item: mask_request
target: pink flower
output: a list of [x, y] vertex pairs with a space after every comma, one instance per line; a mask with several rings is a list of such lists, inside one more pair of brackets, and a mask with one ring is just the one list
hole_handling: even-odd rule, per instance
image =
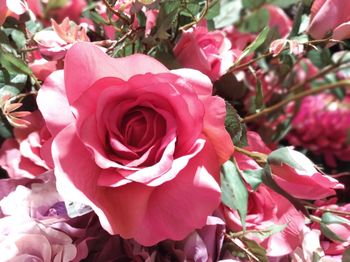
[[43, 223], [39, 223], [27, 217], [8, 216], [0, 219], [0, 244], [1, 260], [5, 262], [16, 261], [40, 261], [47, 262], [51, 261], [64, 262], [73, 260], [77, 253], [76, 247], [74, 246], [70, 237], [64, 233], [50, 227], [46, 227]]
[[72, 45], [74, 43], [78, 41], [84, 41], [88, 42], [90, 41], [86, 33], [85, 28], [77, 25], [71, 25], [69, 19], [67, 18], [59, 25], [53, 20], [51, 20], [54, 31], [48, 30], [44, 30], [39, 32], [35, 34], [34, 39], [38, 45], [40, 54], [47, 60], [58, 60], [64, 58], [67, 51]]
[[54, 138], [52, 150], [58, 189], [63, 196], [91, 206], [98, 216], [103, 227], [111, 234], [119, 234], [124, 238], [133, 238], [144, 245], [151, 245], [167, 238], [179, 240], [195, 229], [204, 226], [207, 218], [220, 203], [220, 190], [217, 183], [220, 166], [232, 154], [233, 146], [230, 138], [224, 127], [225, 112], [225, 102], [220, 98], [211, 96], [212, 88], [210, 80], [195, 70], [180, 70], [170, 71], [153, 58], [138, 54], [124, 58], [114, 59], [107, 56], [97, 47], [88, 43], [77, 43], [66, 54], [64, 71], [58, 71], [48, 77], [38, 95], [38, 105]]
[[303, 99], [298, 113], [292, 123], [293, 128], [287, 137], [289, 143], [296, 146], [301, 146], [311, 151], [316, 154], [322, 154], [325, 158], [327, 164], [334, 167], [336, 164], [335, 158], [345, 161], [350, 161], [350, 147], [347, 142], [348, 136], [348, 131], [350, 127], [350, 111], [348, 107], [350, 100], [350, 95], [346, 96], [343, 101], [339, 101], [334, 95], [328, 94], [321, 94], [313, 96], [309, 96]]
[[329, 176], [325, 175], [315, 168], [315, 165], [303, 154], [294, 150], [290, 147], [279, 149], [271, 153], [268, 158], [268, 162], [271, 168], [273, 178], [278, 185], [293, 196], [297, 198], [315, 200], [324, 198], [335, 194], [336, 193], [334, 189], [342, 189], [345, 187], [335, 179]]
[[24, 177], [33, 178], [48, 170], [51, 165], [50, 150], [51, 143], [50, 139], [50, 135], [46, 128], [44, 121], [39, 111], [36, 111], [25, 118], [31, 124], [25, 128], [14, 128], [14, 135], [16, 137], [5, 140], [0, 149], [0, 164], [8, 173], [11, 178], [17, 178]]
[[[280, 230], [269, 236], [265, 237], [259, 237], [259, 234], [249, 233], [246, 236], [256, 241], [267, 250], [267, 255], [271, 257], [280, 257], [291, 253], [301, 242], [300, 233], [304, 225], [304, 215], [298, 212], [295, 208], [287, 199], [273, 191], [261, 183], [256, 190], [249, 189], [248, 206], [248, 210], [246, 220], [246, 226], [247, 230], [267, 231], [276, 226], [281, 226]], [[244, 148], [253, 153], [260, 154], [264, 154], [268, 155], [271, 151], [264, 143], [261, 138], [257, 133], [249, 131], [247, 134], [248, 138], [248, 146]], [[232, 210], [228, 207], [224, 207], [225, 220], [228, 227], [235, 232], [243, 230], [239, 214], [236, 210]], [[262, 168], [256, 162], [249, 157], [235, 151], [234, 156], [240, 170], [257, 170]]]
[[[53, 172], [50, 171], [40, 176], [38, 179], [33, 180], [29, 183], [24, 184], [18, 183], [15, 189], [5, 196], [0, 196], [0, 208], [3, 215], [9, 216], [30, 217], [34, 219], [42, 219], [49, 216], [66, 215], [66, 210], [62, 198], [58, 193], [55, 186], [55, 182], [53, 178]], [[8, 183], [8, 180], [1, 180], [0, 185], [6, 187]], [[62, 206], [62, 213], [56, 208]]]
[[[264, 185], [260, 185], [256, 191], [249, 192], [248, 213], [246, 219], [246, 228], [252, 232], [245, 235], [247, 237], [256, 241], [267, 250], [267, 255], [271, 257], [277, 257], [289, 254], [301, 243], [300, 233], [304, 225], [304, 216], [294, 208], [294, 206], [286, 199], [268, 188]], [[227, 207], [224, 207], [225, 220], [229, 229], [235, 232], [243, 230], [240, 218], [238, 212]], [[270, 235], [272, 236], [263, 237], [253, 231], [263, 231], [267, 232], [277, 226], [281, 226], [280, 230]]]
[[201, 23], [194, 28], [185, 31], [177, 44], [173, 50], [176, 58], [181, 64], [184, 67], [192, 68], [200, 71], [208, 76], [212, 80], [216, 80], [227, 71], [229, 67], [233, 65], [234, 60], [236, 59], [239, 52], [238, 50], [232, 52], [230, 41], [225, 36], [223, 32], [217, 30], [209, 33], [205, 23]]
[[286, 37], [290, 32], [292, 28], [292, 22], [291, 20], [285, 13], [282, 9], [274, 5], [271, 5], [267, 4], [263, 6], [265, 7], [269, 13], [269, 27], [272, 28], [276, 28], [278, 31], [281, 37]]
[[155, 9], [150, 9], [152, 10], [147, 10], [145, 13], [146, 17], [145, 34], [148, 35], [151, 33], [152, 28], [156, 25], [156, 21], [159, 10]]
[[0, 0], [0, 25], [2, 25], [5, 21], [7, 17], [14, 14], [15, 15], [20, 15], [26, 12], [27, 10], [27, 5], [25, 1], [23, 0]]
[[[344, 223], [333, 223], [326, 225], [330, 230], [344, 241], [343, 242], [339, 241], [334, 241], [328, 238], [323, 235], [321, 237], [321, 245], [326, 255], [333, 256], [338, 256], [343, 254], [346, 249], [350, 246], [350, 227], [349, 223], [345, 221]], [[346, 204], [341, 206], [334, 204], [318, 205], [322, 202], [315, 202], [320, 208], [333, 210], [348, 213], [346, 212], [350, 212], [350, 204]], [[317, 217], [322, 217], [323, 211], [321, 210], [316, 210], [314, 215], [319, 216]], [[319, 223], [314, 223], [310, 226], [315, 229], [319, 229]], [[348, 219], [348, 217], [337, 213], [336, 215], [344, 218]]]
[[350, 8], [350, 2], [346, 0], [314, 0], [311, 11], [310, 24], [308, 29], [308, 33], [315, 39], [321, 39], [331, 35], [333, 39], [340, 40], [346, 39], [350, 37], [350, 15], [348, 11]]

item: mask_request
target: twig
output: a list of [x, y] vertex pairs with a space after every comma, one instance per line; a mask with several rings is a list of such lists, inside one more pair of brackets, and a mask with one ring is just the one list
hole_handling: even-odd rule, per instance
[[[228, 69], [227, 73], [230, 73], [235, 71], [240, 70], [251, 65], [256, 62], [262, 59], [273, 55], [272, 53], [268, 52], [267, 52], [258, 57], [247, 62], [243, 64], [235, 64]], [[327, 38], [326, 39], [314, 40], [309, 41], [305, 43], [302, 43], [305, 45], [314, 46], [314, 44], [318, 44], [331, 41], [333, 39]], [[288, 50], [289, 48], [290, 47], [285, 47], [282, 51]]]
[[116, 10], [109, 4], [108, 0], [102, 0], [105, 5], [110, 12], [111, 12], [119, 18], [123, 20], [126, 24], [130, 25], [130, 21], [117, 10]]
[[311, 210], [318, 210], [324, 212], [328, 212], [332, 213], [346, 216], [350, 216], [350, 212], [349, 212], [338, 210], [333, 209], [329, 208], [316, 207], [307, 205], [304, 207]]
[[209, 9], [210, 3], [209, 5], [209, 0], [206, 0], [204, 6], [204, 7], [199, 17], [199, 18], [194, 21], [179, 28], [179, 30], [184, 31], [182, 30], [186, 30], [199, 23], [206, 15]]
[[253, 114], [242, 119], [241, 122], [248, 122], [256, 119], [264, 115], [268, 114], [281, 108], [286, 105], [290, 102], [295, 101], [307, 96], [312, 95], [319, 93], [323, 91], [329, 90], [341, 87], [350, 87], [350, 80], [343, 80], [338, 82], [330, 84], [323, 85], [316, 89], [311, 89], [297, 94], [284, 100], [283, 100], [276, 104], [272, 106], [266, 108], [257, 113]]
[[225, 233], [225, 237], [231, 241], [234, 245], [240, 249], [245, 253], [246, 253], [248, 257], [252, 258], [254, 261], [258, 262], [260, 261], [259, 258], [258, 258], [251, 252], [246, 248], [239, 245], [234, 241], [229, 234]]

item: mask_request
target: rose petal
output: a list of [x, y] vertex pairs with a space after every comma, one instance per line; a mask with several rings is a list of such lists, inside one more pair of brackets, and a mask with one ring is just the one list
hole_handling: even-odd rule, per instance
[[52, 136], [56, 135], [59, 131], [72, 122], [76, 121], [69, 106], [64, 87], [64, 78], [63, 71], [59, 70], [51, 74], [46, 80], [38, 92], [37, 101], [38, 106], [45, 120], [48, 129], [52, 135]]
[[[85, 42], [81, 42], [73, 45], [67, 53], [65, 59], [65, 69], [64, 67], [66, 90], [68, 99], [71, 104], [79, 98], [83, 92], [89, 88], [93, 83], [102, 78], [112, 76], [119, 76], [122, 80], [127, 80], [132, 76], [138, 74], [144, 74], [147, 72], [157, 73], [168, 72], [169, 70], [158, 61], [148, 56], [140, 54], [131, 55], [125, 58], [112, 58], [105, 54], [101, 49], [90, 43]], [[95, 66], [97, 65], [104, 65], [102, 66]]]

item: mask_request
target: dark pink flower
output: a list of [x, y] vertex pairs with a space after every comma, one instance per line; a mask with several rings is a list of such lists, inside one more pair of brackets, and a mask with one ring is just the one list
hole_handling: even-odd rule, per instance
[[328, 165], [332, 166], [336, 166], [335, 158], [346, 161], [350, 160], [350, 146], [348, 143], [348, 134], [350, 126], [350, 110], [348, 106], [350, 101], [350, 95], [346, 96], [343, 101], [339, 101], [334, 95], [328, 94], [321, 94], [313, 96], [309, 96], [303, 99], [298, 113], [293, 120], [292, 125], [293, 128], [287, 137], [289, 143], [296, 146], [301, 146], [311, 151], [316, 154], [323, 154]]
[[152, 58], [139, 54], [119, 59], [110, 58], [97, 47], [88, 43], [77, 43], [66, 54], [64, 71], [59, 71], [49, 76], [40, 90], [37, 101], [49, 129], [54, 138], [52, 150], [58, 189], [63, 196], [91, 206], [98, 215], [103, 227], [111, 234], [119, 234], [125, 238], [133, 238], [145, 245], [151, 245], [167, 238], [179, 240], [195, 229], [204, 226], [207, 218], [220, 202], [220, 190], [217, 183], [220, 166], [232, 154], [233, 146], [230, 137], [224, 128], [225, 104], [221, 98], [211, 96], [212, 86], [210, 80], [198, 71], [185, 69], [170, 71], [157, 61]]

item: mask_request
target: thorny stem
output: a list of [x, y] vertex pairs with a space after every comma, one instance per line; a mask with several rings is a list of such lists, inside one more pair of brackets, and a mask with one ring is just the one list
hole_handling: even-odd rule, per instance
[[264, 115], [268, 114], [277, 110], [281, 108], [291, 102], [294, 101], [300, 100], [302, 98], [307, 96], [312, 95], [328, 90], [337, 89], [335, 88], [344, 87], [349, 88], [350, 86], [350, 80], [343, 80], [338, 82], [330, 84], [323, 85], [318, 88], [307, 90], [303, 92], [297, 94], [293, 96], [283, 100], [276, 104], [266, 108], [254, 114], [248, 116], [242, 119], [241, 122], [248, 122], [256, 119]]
[[229, 234], [225, 233], [225, 238], [231, 241], [234, 245], [240, 249], [245, 253], [247, 254], [249, 261], [251, 257], [251, 259], [254, 259], [252, 260], [258, 262], [260, 261], [259, 258], [258, 258], [251, 252], [246, 248], [239, 245], [235, 242]]
[[109, 11], [111, 11], [114, 15], [118, 16], [118, 18], [122, 19], [126, 24], [130, 25], [130, 21], [127, 19], [122, 15], [121, 14], [121, 13], [113, 8], [114, 7], [110, 5], [108, 1], [109, 0], [102, 0], [105, 5]]
[[206, 0], [205, 3], [204, 7], [199, 17], [199, 18], [194, 21], [179, 28], [179, 30], [184, 31], [182, 30], [186, 30], [199, 23], [206, 15], [209, 9], [210, 5], [209, 0]]
[[[318, 73], [302, 82], [295, 85], [289, 88], [289, 92], [293, 92], [304, 86], [304, 85], [313, 81], [331, 72], [336, 70], [337, 71], [341, 70], [350, 66], [350, 65], [346, 64], [350, 62], [349, 60], [345, 61], [341, 61], [339, 62], [324, 68], [318, 72]], [[341, 65], [344, 65], [342, 68]]]
[[[241, 70], [249, 66], [262, 59], [273, 55], [272, 53], [268, 52], [267, 52], [258, 57], [247, 62], [243, 64], [235, 64], [228, 69], [227, 73], [231, 73], [235, 71]], [[314, 40], [309, 41], [303, 44], [305, 45], [314, 47], [314, 44], [319, 44], [321, 43], [334, 41], [333, 39], [327, 38], [326, 39]], [[286, 47], [282, 50], [287, 50], [290, 48]]]
[[304, 207], [311, 210], [318, 210], [324, 212], [328, 212], [332, 213], [346, 216], [350, 216], [350, 212], [349, 212], [338, 210], [333, 209], [329, 208], [316, 207], [307, 205]]

